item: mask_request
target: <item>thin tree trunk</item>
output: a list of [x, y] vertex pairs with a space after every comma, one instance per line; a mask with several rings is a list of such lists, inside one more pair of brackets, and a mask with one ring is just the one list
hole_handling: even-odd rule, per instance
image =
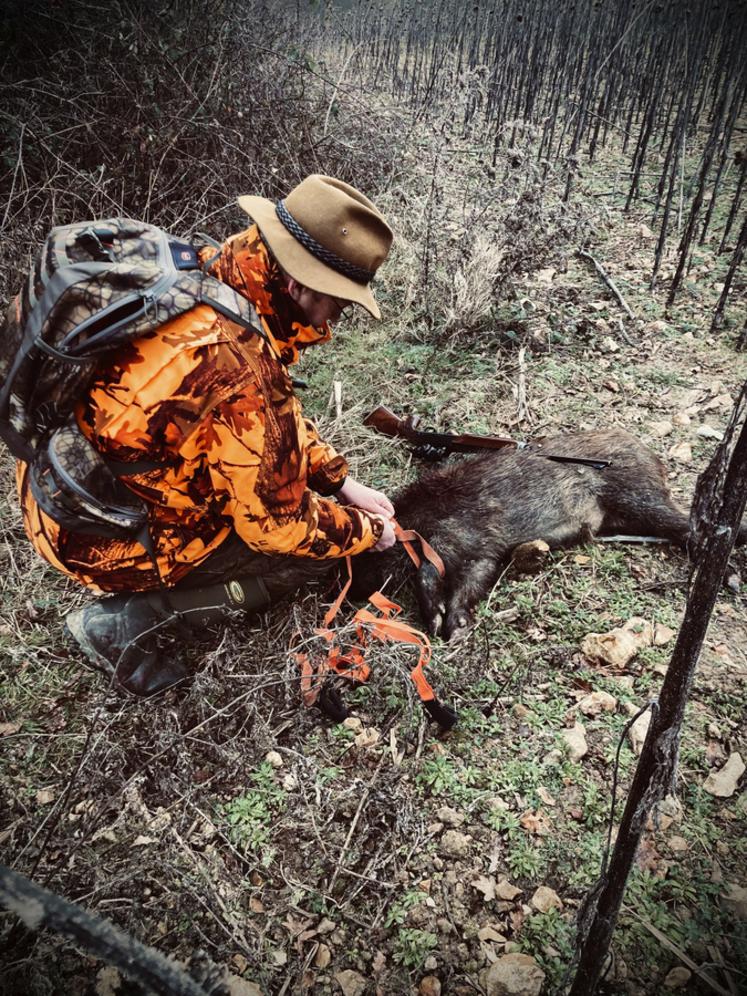
[[719, 164], [712, 187], [712, 191], [709, 204], [699, 240], [699, 246], [705, 243], [708, 228], [713, 214], [724, 169], [729, 158], [729, 147], [739, 113], [744, 104], [744, 90], [740, 88], [735, 92], [732, 105], [721, 141], [720, 157]]
[[713, 318], [711, 328], [712, 332], [720, 328], [723, 323], [723, 314], [728, 294], [735, 274], [742, 261], [747, 243], [747, 216], [746, 214], [739, 236], [727, 273], [724, 280], [724, 286], [717, 305]]
[[741, 170], [736, 190], [725, 226], [718, 252], [723, 253], [732, 226], [739, 209], [742, 191], [747, 173], [747, 152], [741, 152]]
[[[694, 557], [697, 567], [679, 634], [629, 793], [609, 866], [593, 890], [579, 919], [579, 957], [577, 971], [568, 996], [589, 996], [594, 993], [602, 971], [629, 875], [648, 815], [655, 803], [674, 789], [681, 727], [698, 659], [747, 500], [747, 387], [746, 383], [735, 408], [727, 435], [699, 482], [693, 507]], [[729, 457], [729, 447], [741, 421], [741, 431]]]
[[692, 203], [687, 226], [680, 243], [679, 250], [680, 255], [677, 268], [672, 282], [667, 300], [667, 307], [671, 306], [673, 302], [684, 273], [696, 224], [705, 194], [706, 183], [715, 151], [723, 117], [725, 98], [723, 98], [717, 110], [711, 132], [703, 156], [696, 195]]

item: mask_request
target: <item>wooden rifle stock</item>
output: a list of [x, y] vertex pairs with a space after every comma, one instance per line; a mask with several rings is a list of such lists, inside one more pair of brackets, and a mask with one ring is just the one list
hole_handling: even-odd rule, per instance
[[441, 433], [433, 431], [421, 431], [416, 428], [419, 421], [419, 416], [400, 417], [384, 406], [379, 406], [365, 418], [363, 424], [393, 438], [404, 438], [415, 444], [443, 448], [450, 452], [474, 452], [485, 449], [498, 449], [506, 447], [519, 447], [517, 441], [506, 437], [483, 435]]

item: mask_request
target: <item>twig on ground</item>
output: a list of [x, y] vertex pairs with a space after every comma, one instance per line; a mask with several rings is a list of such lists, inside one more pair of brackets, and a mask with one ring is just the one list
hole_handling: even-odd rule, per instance
[[[319, 831], [314, 813], [314, 804], [309, 801], [305, 788], [303, 778], [299, 783], [300, 790], [303, 796], [304, 802], [307, 808], [307, 812], [314, 835], [320, 848], [320, 852], [325, 858], [329, 859], [329, 854], [324, 839]], [[320, 803], [318, 797], [316, 801], [317, 807]]]
[[529, 419], [529, 411], [526, 398], [526, 362], [525, 357], [526, 351], [524, 347], [520, 347], [518, 355], [518, 360], [519, 368], [516, 392], [517, 406], [517, 412], [515, 422], [517, 424]]
[[386, 756], [384, 751], [380, 758], [376, 768], [362, 796], [339, 857], [338, 862], [328, 887], [327, 891], [331, 893], [333, 889], [342, 867], [343, 856], [347, 851], [361, 814], [365, 804], [377, 780]]
[[618, 317], [617, 320], [618, 328], [620, 336], [626, 344], [630, 346], [635, 348], [636, 344], [630, 337], [625, 329], [624, 324], [622, 318]]
[[[288, 876], [284, 867], [281, 865], [279, 870], [282, 878], [288, 887], [292, 889], [298, 889], [315, 897], [319, 896], [332, 906], [347, 920], [361, 927], [370, 932], [376, 927], [376, 923], [366, 922], [350, 913], [340, 902], [328, 893], [320, 890], [318, 883], [312, 886], [296, 880]], [[292, 906], [296, 911], [306, 914], [308, 912]]]
[[49, 814], [42, 822], [21, 851], [16, 860], [20, 860], [45, 827], [49, 824], [48, 828], [31, 868], [30, 875], [33, 876], [41, 863], [52, 836], [62, 816], [64, 807], [68, 800], [88, 754], [95, 724], [98, 718], [98, 711], [91, 720], [86, 734], [86, 738], [79, 757], [63, 791]]
[[707, 985], [722, 996], [730, 996], [729, 992], [698, 966], [679, 946], [666, 935], [652, 924], [638, 915], [631, 909], [623, 906], [623, 911], [630, 915], [635, 919], [665, 947], [678, 957], [683, 963]]
[[632, 320], [635, 316], [628, 305], [623, 296], [607, 272], [591, 253], [580, 248], [577, 253], [580, 257], [591, 262], [599, 275], [625, 312]]
[[738, 996], [738, 990], [720, 951], [715, 945], [708, 945], [707, 949], [713, 960], [713, 964], [720, 968], [726, 980], [731, 996]]
[[203, 859], [193, 851], [172, 824], [170, 830], [182, 853], [202, 879], [207, 890], [219, 907], [226, 922], [221, 921], [206, 903], [206, 907], [234, 943], [237, 943], [244, 948], [245, 953], [250, 953], [252, 948], [240, 924], [228, 908], [215, 884], [215, 880], [211, 870], [207, 868]]
[[459, 937], [461, 932], [459, 929], [453, 918], [445, 881], [441, 879], [440, 884], [443, 901], [443, 907], [446, 917], [453, 928], [455, 932], [455, 936]]

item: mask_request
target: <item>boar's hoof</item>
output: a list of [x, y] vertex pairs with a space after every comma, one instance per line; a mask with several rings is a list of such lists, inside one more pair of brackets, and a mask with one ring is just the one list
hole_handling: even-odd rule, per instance
[[428, 621], [428, 629], [431, 635], [435, 637], [439, 636], [441, 631], [444, 619], [445, 605], [439, 605], [437, 610]]
[[444, 602], [440, 601], [435, 605], [430, 602], [421, 601], [421, 615], [425, 624], [425, 628], [430, 635], [436, 637], [441, 633], [444, 622], [444, 617], [446, 613], [446, 607]]
[[470, 627], [471, 623], [471, 618], [467, 613], [461, 612], [447, 616], [446, 625], [444, 629], [444, 635], [445, 639], [451, 642], [456, 642], [464, 636]]
[[512, 553], [512, 565], [517, 573], [533, 575], [538, 573], [545, 567], [550, 548], [549, 544], [541, 538], [530, 542], [523, 543], [515, 547]]

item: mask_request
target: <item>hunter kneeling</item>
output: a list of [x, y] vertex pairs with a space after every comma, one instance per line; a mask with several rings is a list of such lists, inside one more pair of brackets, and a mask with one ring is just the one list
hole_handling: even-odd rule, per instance
[[[254, 224], [217, 248], [160, 240], [167, 261], [155, 287], [119, 305], [122, 321], [111, 321], [112, 305], [104, 292], [91, 308], [91, 287], [111, 263], [126, 269], [135, 243], [153, 236], [128, 232], [126, 218], [69, 227], [64, 236], [65, 263], [52, 280], [20, 295], [10, 310], [5, 339], [25, 356], [0, 365], [0, 431], [19, 460], [17, 474], [26, 530], [37, 551], [56, 568], [97, 593], [110, 594], [67, 615], [66, 625], [85, 654], [132, 693], [149, 696], [187, 677], [183, 663], [158, 654], [156, 639], [176, 619], [200, 626], [219, 620], [230, 609], [257, 611], [331, 569], [338, 559], [395, 543], [388, 497], [348, 477], [346, 460], [320, 438], [313, 424], [304, 417], [288, 371], [302, 348], [330, 339], [331, 326], [352, 303], [380, 317], [369, 283], [389, 252], [393, 233], [374, 205], [351, 186], [317, 174], [304, 180], [277, 204], [253, 195], [238, 200]], [[77, 264], [84, 290], [59, 322], [49, 287], [60, 285]], [[92, 479], [107, 482], [108, 495], [97, 494]], [[78, 386], [72, 399], [64, 395], [72, 380]], [[87, 366], [79, 358], [93, 354], [95, 361]]]

